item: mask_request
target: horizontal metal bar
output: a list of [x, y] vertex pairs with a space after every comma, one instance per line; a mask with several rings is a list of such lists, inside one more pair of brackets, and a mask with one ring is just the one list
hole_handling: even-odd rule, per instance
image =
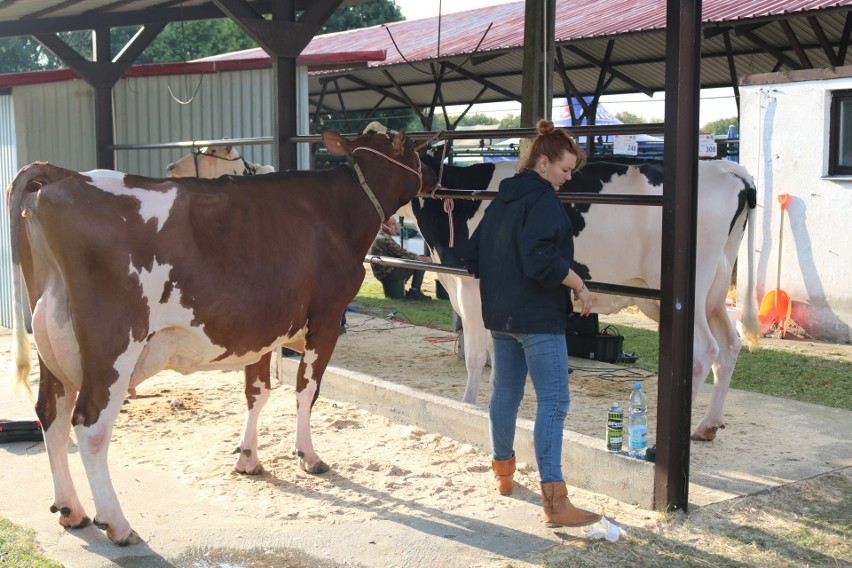
[[364, 258], [364, 263], [403, 268], [410, 268], [450, 274], [469, 277], [471, 276], [465, 269], [459, 268], [448, 267], [438, 264], [398, 258], [394, 257], [372, 255]]
[[[602, 203], [624, 205], [643, 205], [661, 206], [663, 202], [662, 195], [603, 194], [598, 193], [556, 193], [562, 203]], [[480, 190], [450, 189], [440, 189], [428, 194], [430, 197], [446, 199], [493, 200], [499, 192]], [[420, 196], [427, 197], [427, 193]]]
[[273, 137], [254, 137], [252, 138], [217, 139], [159, 143], [139, 144], [117, 144], [108, 146], [107, 149], [114, 150], [150, 150], [180, 148], [192, 148], [205, 146], [234, 145], [252, 145], [273, 144]]
[[[418, 139], [429, 138], [435, 138], [445, 140], [491, 138], [533, 138], [539, 134], [536, 128], [509, 128], [508, 129], [462, 130], [452, 130], [424, 132], [416, 131], [406, 133], [410, 137]], [[647, 123], [639, 124], [586, 125], [569, 127], [565, 128], [575, 137], [589, 135], [644, 134], [662, 134], [665, 130], [664, 123]]]
[[[365, 257], [364, 263], [404, 268], [410, 268], [450, 274], [467, 277], [472, 277], [465, 269], [449, 267], [438, 264], [384, 256], [373, 255]], [[586, 285], [589, 290], [598, 293], [651, 299], [660, 300], [660, 290], [656, 289], [620, 285], [587, 281]]]
[[[535, 128], [512, 128], [510, 129], [494, 129], [471, 131], [466, 130], [456, 131], [443, 130], [439, 131], [416, 131], [407, 133], [409, 137], [419, 140], [426, 139], [454, 140], [461, 139], [535, 137], [538, 133]], [[273, 137], [248, 137], [250, 138], [218, 139], [142, 144], [115, 144], [106, 147], [110, 150], [151, 150], [195, 147], [217, 145], [252, 145], [273, 144]], [[567, 128], [573, 136], [629, 134], [660, 134], [665, 132], [663, 123], [639, 124], [589, 125]], [[323, 141], [320, 134], [285, 137], [284, 141], [294, 143], [317, 143]], [[360, 133], [344, 134], [348, 138], [357, 137]]]

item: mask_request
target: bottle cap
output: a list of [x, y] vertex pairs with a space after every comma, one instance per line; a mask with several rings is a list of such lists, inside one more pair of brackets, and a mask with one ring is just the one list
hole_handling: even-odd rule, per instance
[[640, 389], [641, 387], [641, 383], [637, 382], [635, 383], [634, 384], [634, 389]]

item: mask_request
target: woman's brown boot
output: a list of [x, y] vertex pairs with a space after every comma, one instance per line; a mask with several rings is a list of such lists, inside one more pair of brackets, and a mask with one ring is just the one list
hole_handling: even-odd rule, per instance
[[516, 470], [516, 458], [514, 456], [505, 460], [492, 460], [492, 469], [494, 473], [494, 483], [499, 492], [503, 495], [507, 495], [511, 494], [513, 487], [513, 475]]
[[591, 524], [600, 520], [601, 516], [578, 509], [572, 505], [567, 496], [567, 489], [565, 481], [540, 483], [544, 510], [543, 521], [550, 526], [562, 526], [577, 527]]

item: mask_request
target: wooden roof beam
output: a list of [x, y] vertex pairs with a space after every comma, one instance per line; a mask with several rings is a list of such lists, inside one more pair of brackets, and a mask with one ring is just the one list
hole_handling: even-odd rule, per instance
[[[273, 17], [273, 20], [267, 20], [248, 3], [244, 0], [211, 0], [227, 16], [234, 21], [252, 40], [273, 58], [282, 58], [295, 59], [319, 31], [321, 24], [297, 22]], [[334, 4], [335, 9], [343, 0], [317, 0], [317, 3], [327, 8], [328, 3]], [[321, 12], [317, 9], [310, 12], [315, 16]]]
[[841, 66], [845, 64], [846, 55], [850, 41], [850, 36], [852, 36], [852, 10], [847, 15], [841, 41], [838, 50], [838, 64]]
[[[649, 97], [653, 96], [654, 92], [653, 90], [643, 85], [629, 76], [613, 68], [609, 70], [615, 77], [631, 86]], [[596, 65], [599, 67], [602, 66], [602, 61], [592, 55], [573, 45], [567, 45], [565, 48]]]
[[813, 65], [807, 55], [788, 20], [781, 20], [779, 23], [783, 30], [791, 46], [799, 59], [799, 61], [803, 68], [812, 69]]
[[408, 106], [417, 114], [422, 124], [425, 126], [427, 122], [426, 118], [422, 111], [410, 98], [404, 90], [386, 68], [381, 71], [387, 79], [391, 82], [397, 91], [403, 98]]
[[787, 65], [792, 69], [799, 69], [802, 67], [797, 62], [789, 57], [781, 50], [773, 46], [752, 32], [750, 31], [741, 31], [737, 27], [737, 34], [745, 38], [769, 54], [776, 58], [779, 62]]
[[339, 78], [344, 78], [349, 81], [369, 90], [376, 92], [386, 97], [396, 101], [402, 104], [407, 104], [405, 99], [381, 87], [373, 85], [354, 75], [344, 75]]
[[740, 98], [738, 80], [736, 70], [736, 66], [730, 36], [729, 29], [724, 32], [723, 38], [725, 45], [730, 76], [731, 85], [734, 91], [735, 101], [737, 108], [737, 114], [740, 115]]
[[823, 29], [818, 20], [815, 16], [808, 16], [807, 19], [815, 36], [817, 39], [831, 65], [835, 67], [838, 66], [838, 59], [836, 54], [825, 34]]
[[[587, 104], [579, 90], [567, 75], [566, 68], [561, 48], [557, 48], [556, 51], [557, 60], [554, 65], [554, 68], [559, 75], [563, 83], [563, 87], [570, 103], [572, 98], [576, 99], [581, 106], [583, 114], [588, 115], [589, 111]], [[572, 123], [576, 120], [572, 113]]]
[[464, 77], [489, 88], [490, 89], [510, 99], [520, 103], [519, 95], [501, 87], [487, 80], [483, 79], [456, 65], [448, 61], [446, 66]]

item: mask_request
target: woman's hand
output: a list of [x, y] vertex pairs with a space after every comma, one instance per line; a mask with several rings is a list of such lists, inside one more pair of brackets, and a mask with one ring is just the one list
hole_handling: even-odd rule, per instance
[[574, 300], [582, 302], [582, 308], [580, 312], [582, 316], [587, 316], [590, 312], [594, 303], [594, 299], [584, 282], [579, 290], [574, 290], [573, 295]]

